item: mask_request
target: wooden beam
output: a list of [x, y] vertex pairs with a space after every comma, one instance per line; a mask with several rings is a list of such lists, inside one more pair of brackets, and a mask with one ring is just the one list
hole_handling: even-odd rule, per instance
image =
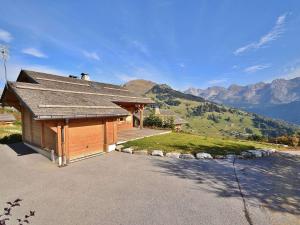
[[104, 119], [104, 151], [106, 151], [107, 153], [109, 146], [109, 133], [108, 135], [109, 129], [109, 122], [108, 120], [110, 119]]
[[142, 105], [139, 110], [140, 112], [140, 129], [143, 129], [143, 121], [144, 117], [143, 119], [144, 109], [144, 105]]
[[62, 155], [62, 150], [61, 145], [62, 147], [61, 142], [61, 126], [59, 123], [57, 126], [56, 145], [57, 154], [60, 158]]
[[65, 133], [64, 131], [65, 135], [65, 153], [67, 158], [67, 162], [69, 162], [70, 158], [69, 145], [69, 121], [70, 120], [66, 119], [65, 124]]

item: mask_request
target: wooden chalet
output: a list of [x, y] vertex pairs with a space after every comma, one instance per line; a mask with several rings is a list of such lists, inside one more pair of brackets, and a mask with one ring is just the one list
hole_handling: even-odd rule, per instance
[[[12, 106], [21, 112], [22, 118], [22, 134], [23, 142], [35, 150], [54, 160], [56, 160], [60, 166], [76, 159], [114, 150], [117, 142], [117, 132], [121, 130], [134, 128], [133, 114], [138, 112], [143, 119], [143, 111], [146, 104], [153, 103], [149, 98], [145, 98], [137, 95], [120, 86], [90, 81], [87, 74], [82, 74], [81, 80], [73, 76], [66, 77], [26, 70], [21, 70], [16, 82], [9, 82], [5, 88], [1, 97], [2, 104], [6, 106]], [[143, 123], [141, 123], [139, 128], [143, 128]]]

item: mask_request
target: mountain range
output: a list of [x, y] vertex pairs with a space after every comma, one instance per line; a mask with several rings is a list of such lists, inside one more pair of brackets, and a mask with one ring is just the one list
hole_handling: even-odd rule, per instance
[[300, 77], [288, 80], [282, 79], [273, 80], [271, 83], [266, 83], [262, 82], [244, 86], [232, 85], [227, 88], [215, 86], [204, 89], [190, 88], [183, 93], [199, 96], [211, 101], [222, 104], [243, 109], [250, 112], [254, 112], [277, 119], [281, 119], [293, 123], [300, 124], [299, 114], [300, 110]]
[[210, 136], [218, 135], [219, 136], [231, 136], [248, 138], [254, 135], [258, 136], [273, 137], [284, 135], [291, 135], [300, 131], [298, 127], [279, 120], [275, 120], [261, 116], [255, 113], [248, 112], [235, 108], [207, 100], [205, 98], [181, 92], [173, 89], [166, 84], [157, 84], [151, 81], [139, 80], [134, 80], [124, 84], [124, 86], [131, 91], [137, 92], [153, 99], [160, 108], [170, 110], [184, 118], [188, 123], [184, 129], [185, 131]]

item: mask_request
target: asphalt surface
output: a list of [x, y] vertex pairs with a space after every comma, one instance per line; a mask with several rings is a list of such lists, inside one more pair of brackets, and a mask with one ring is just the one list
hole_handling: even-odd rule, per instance
[[0, 145], [0, 207], [6, 207], [6, 202], [19, 198], [23, 199], [21, 206], [12, 208], [11, 224], [16, 224], [15, 220], [23, 216], [30, 210], [35, 210], [36, 215], [30, 219], [31, 224], [86, 225], [98, 224], [105, 225], [210, 225], [285, 224], [289, 225], [300, 224], [300, 177], [300, 157], [287, 155], [261, 159], [236, 161], [234, 167], [232, 161], [220, 160], [179, 160], [147, 156], [139, 156], [116, 152], [103, 155], [71, 164], [64, 168], [59, 168], [41, 155], [33, 152], [20, 143], [10, 146]]

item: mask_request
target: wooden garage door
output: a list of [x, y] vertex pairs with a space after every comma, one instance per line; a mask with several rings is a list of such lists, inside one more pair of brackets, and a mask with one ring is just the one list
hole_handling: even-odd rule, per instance
[[70, 122], [69, 127], [69, 151], [70, 159], [75, 159], [73, 158], [81, 157], [100, 152], [103, 152], [104, 148], [104, 125], [102, 121], [93, 120], [91, 121], [78, 121]]

